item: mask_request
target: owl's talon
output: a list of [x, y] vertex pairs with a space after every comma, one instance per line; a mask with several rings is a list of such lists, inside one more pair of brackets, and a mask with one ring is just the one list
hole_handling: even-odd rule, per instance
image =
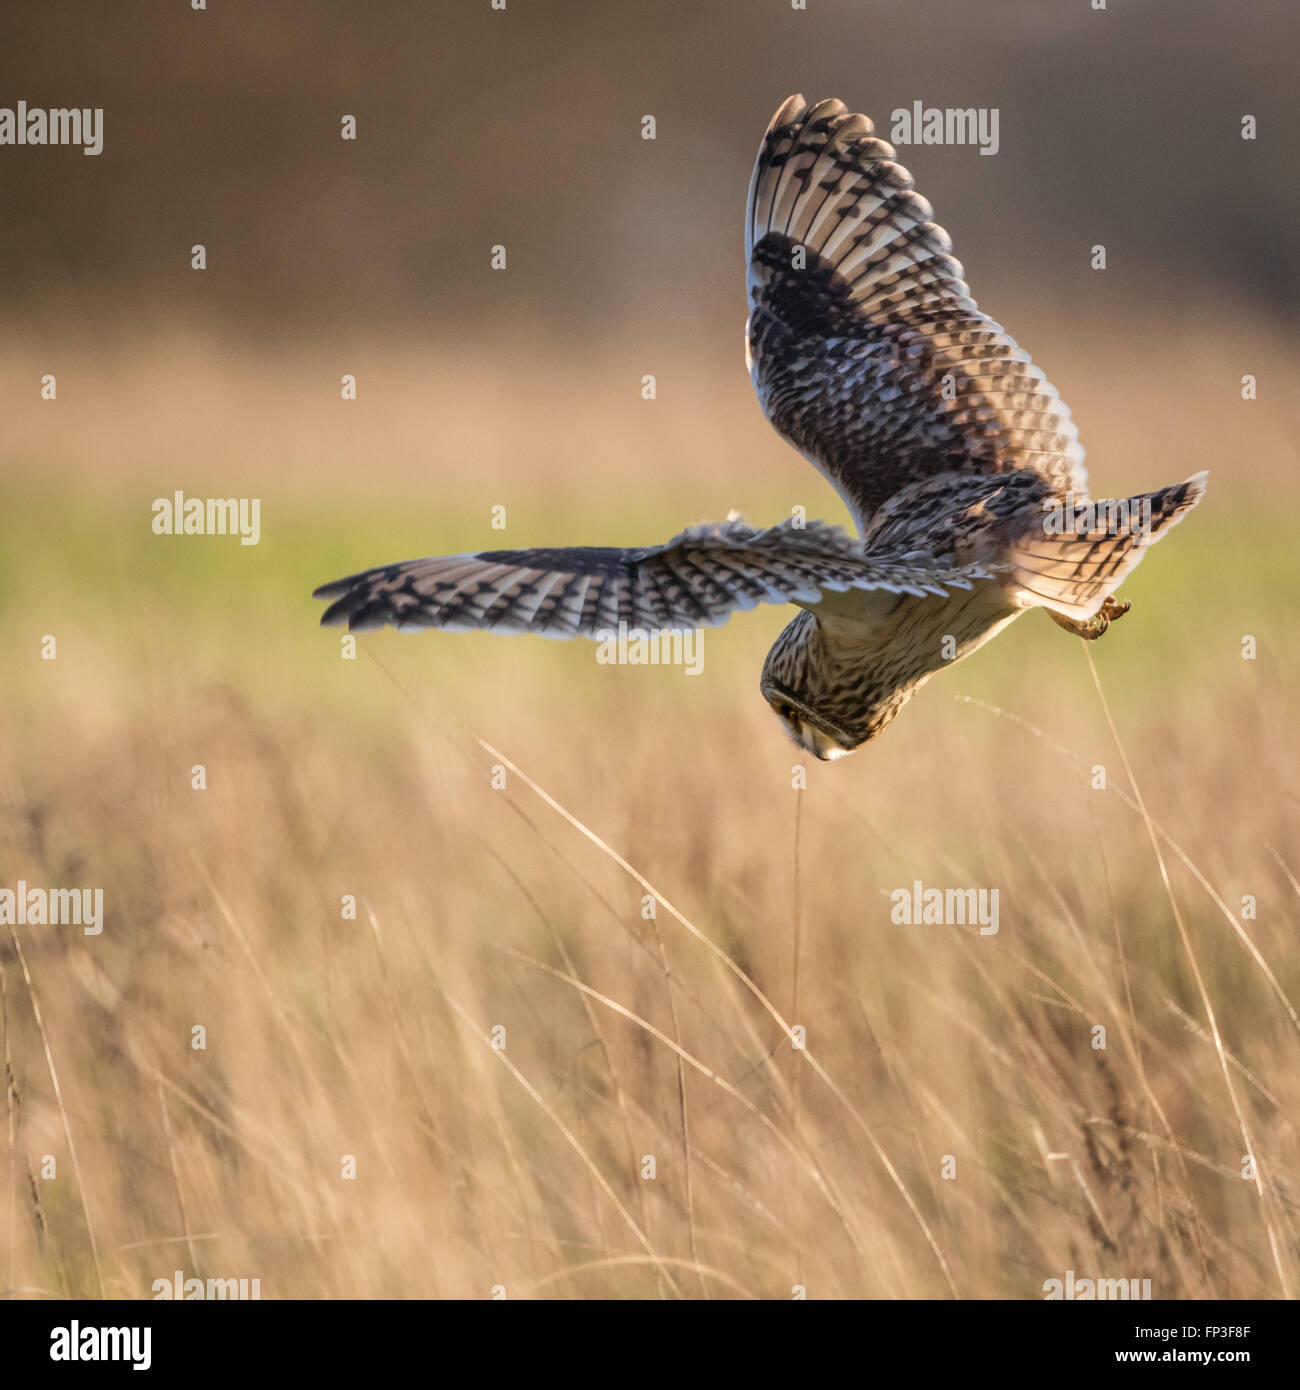
[[1109, 596], [1104, 602], [1102, 611], [1106, 613], [1109, 620], [1114, 621], [1128, 613], [1131, 608], [1131, 600], [1118, 600]]
[[1107, 597], [1096, 614], [1086, 620], [1074, 620], [1047, 610], [1054, 621], [1066, 630], [1086, 640], [1094, 641], [1100, 638], [1107, 630], [1111, 622], [1120, 618], [1130, 611], [1131, 601]]

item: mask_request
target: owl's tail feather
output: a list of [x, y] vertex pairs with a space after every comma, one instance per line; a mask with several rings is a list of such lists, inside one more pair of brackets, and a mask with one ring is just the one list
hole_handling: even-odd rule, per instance
[[1045, 505], [1042, 518], [1010, 549], [1011, 572], [1026, 605], [1044, 607], [1071, 620], [1092, 617], [1139, 562], [1146, 548], [1176, 524], [1203, 497], [1209, 474], [1203, 470], [1181, 483], [1125, 499], [1078, 502], [1059, 499]]

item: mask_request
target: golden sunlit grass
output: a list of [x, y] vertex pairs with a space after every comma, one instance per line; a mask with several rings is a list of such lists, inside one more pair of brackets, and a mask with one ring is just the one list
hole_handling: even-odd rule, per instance
[[[0, 885], [103, 886], [106, 930], [0, 927], [7, 1092], [0, 1286], [20, 1295], [150, 1296], [154, 1279], [260, 1277], [263, 1296], [745, 1297], [1040, 1297], [1052, 1277], [1150, 1278], [1155, 1298], [1285, 1296], [1300, 1291], [1300, 1069], [1294, 715], [1297, 618], [1281, 601], [1290, 540], [1269, 516], [1238, 506], [1213, 440], [1144, 466], [1143, 487], [1216, 468], [1207, 502], [1149, 556], [1127, 589], [1135, 608], [1094, 650], [1099, 692], [1082, 645], [1034, 614], [925, 690], [876, 744], [791, 788], [795, 756], [756, 692], [762, 654], [787, 615], [766, 609], [705, 638], [705, 673], [597, 666], [591, 647], [479, 636], [364, 636], [356, 661], [340, 661], [339, 633], [317, 631], [309, 589], [341, 572], [410, 553], [488, 544], [485, 508], [435, 500], [436, 481], [341, 511], [286, 484], [264, 512], [262, 545], [151, 537], [148, 498], [220, 478], [218, 420], [187, 469], [155, 459], [85, 501], [34, 483], [2, 560], [7, 674], [0, 710]], [[575, 460], [531, 475], [527, 419], [492, 421], [493, 496], [522, 514], [507, 543], [651, 539], [697, 517], [696, 498], [675, 507], [678, 459], [649, 498], [593, 500]], [[1000, 931], [891, 922], [891, 891], [914, 884], [998, 889]], [[753, 498], [741, 443], [708, 484], [764, 521], [790, 503], [766, 475]], [[789, 456], [794, 499], [813, 507], [826, 491]], [[610, 455], [623, 424], [602, 415], [597, 454]], [[58, 636], [57, 660], [39, 660], [42, 635]], [[322, 424], [300, 455], [332, 447]]]

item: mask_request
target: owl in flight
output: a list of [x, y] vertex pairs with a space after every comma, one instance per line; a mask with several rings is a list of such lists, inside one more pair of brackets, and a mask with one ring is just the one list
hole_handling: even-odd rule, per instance
[[599, 639], [615, 631], [669, 631], [716, 625], [760, 603], [793, 604], [798, 610], [768, 652], [760, 691], [795, 742], [822, 760], [843, 756], [877, 735], [930, 675], [973, 651], [1028, 608], [1042, 608], [1067, 631], [1092, 640], [1130, 607], [1112, 595], [1149, 545], [1201, 499], [1208, 475], [1121, 500], [1089, 502], [1078, 433], [1057, 393], [1010, 336], [975, 306], [947, 235], [869, 120], [832, 99], [809, 104], [794, 95], [775, 113], [761, 144], [749, 189], [746, 228], [748, 302], [747, 360], [761, 407], [776, 430], [828, 478], [855, 518], [857, 538], [821, 520], [756, 528], [738, 518], [690, 527], [665, 544], [632, 549], [582, 547], [491, 551], [390, 564], [324, 585], [314, 595], [331, 602], [321, 621], [356, 628], [469, 629]]

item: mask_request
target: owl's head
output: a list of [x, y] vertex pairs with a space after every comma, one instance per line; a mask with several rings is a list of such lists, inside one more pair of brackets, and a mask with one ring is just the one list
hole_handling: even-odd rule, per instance
[[890, 677], [881, 663], [861, 649], [828, 640], [814, 614], [802, 609], [778, 637], [764, 663], [760, 691], [794, 743], [825, 762], [850, 754], [881, 732], [911, 695], [916, 683], [902, 683]]

